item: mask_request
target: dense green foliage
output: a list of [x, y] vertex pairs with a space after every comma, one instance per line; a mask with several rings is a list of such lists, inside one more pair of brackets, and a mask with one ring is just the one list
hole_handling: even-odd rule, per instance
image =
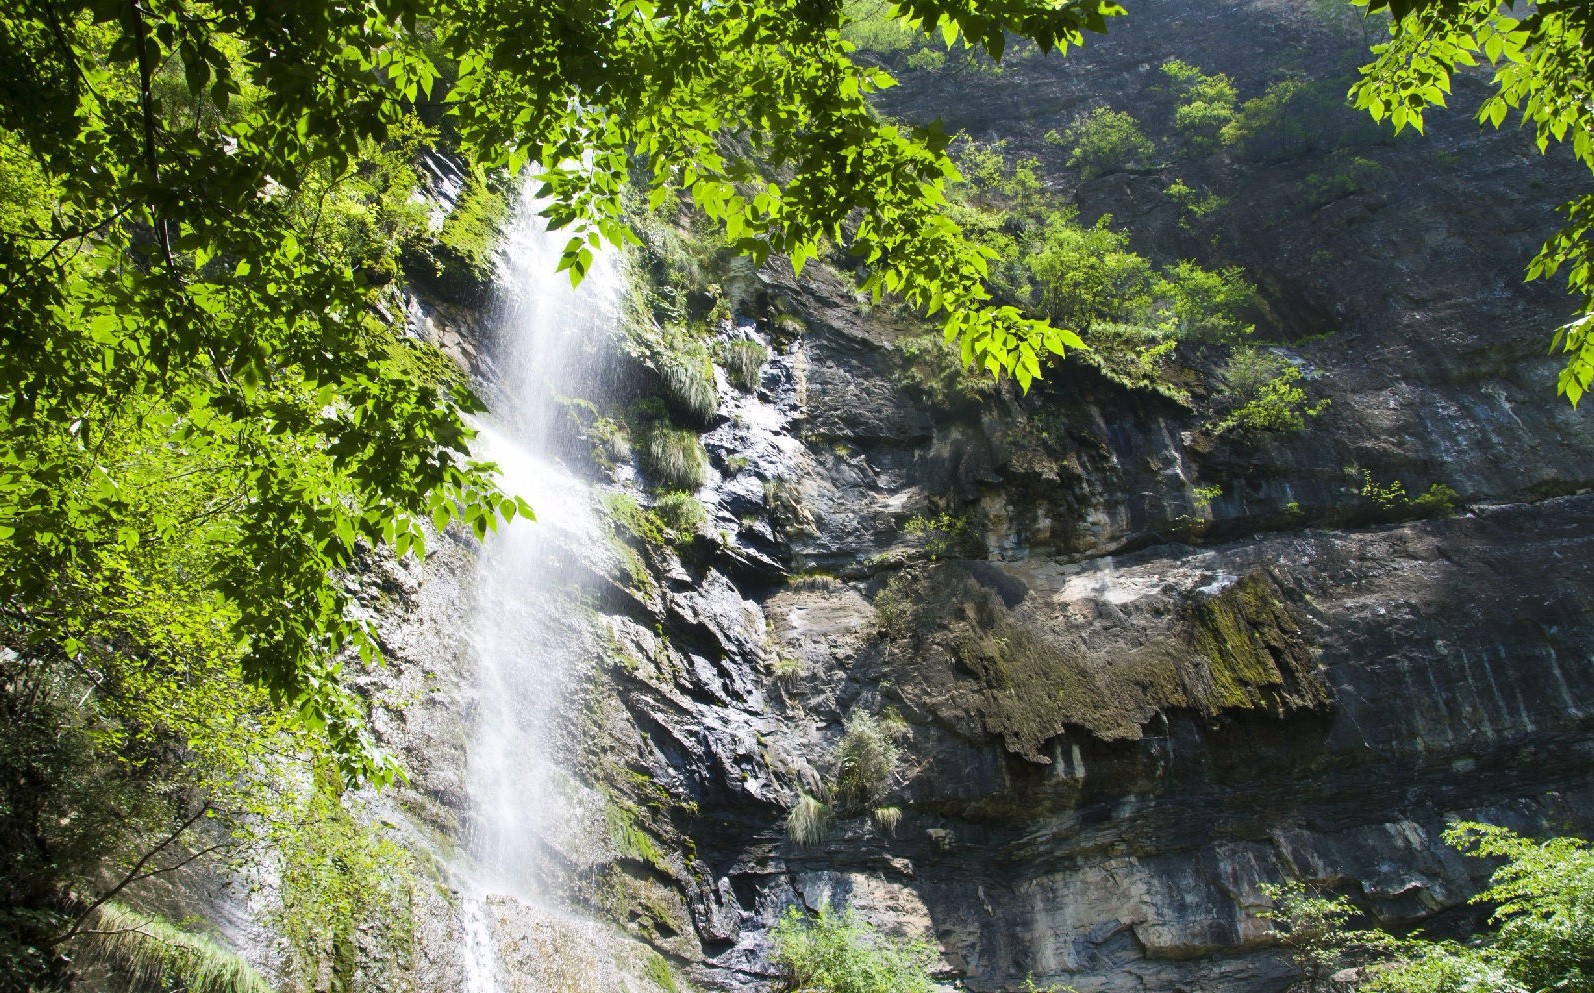
[[1106, 107], [1099, 107], [1067, 128], [1058, 141], [1071, 149], [1068, 164], [1080, 168], [1083, 177], [1090, 178], [1121, 169], [1148, 165], [1155, 148], [1131, 114]]
[[1501, 861], [1488, 886], [1472, 902], [1492, 907], [1492, 929], [1467, 942], [1430, 939], [1418, 934], [1400, 940], [1380, 931], [1351, 928], [1356, 911], [1346, 897], [1326, 897], [1298, 885], [1272, 888], [1274, 928], [1296, 964], [1304, 990], [1328, 989], [1330, 977], [1344, 969], [1358, 967], [1356, 986], [1371, 993], [1520, 993], [1535, 991], [1588, 989], [1594, 976], [1594, 856], [1582, 839], [1563, 837], [1538, 842], [1498, 826], [1462, 822], [1445, 831], [1445, 840], [1466, 854]]
[[[1371, 11], [1390, 10], [1390, 40], [1373, 48], [1376, 58], [1363, 69], [1363, 78], [1352, 90], [1353, 101], [1376, 119], [1388, 118], [1398, 131], [1408, 125], [1421, 132], [1427, 109], [1445, 105], [1454, 72], [1484, 62], [1493, 67], [1492, 92], [1479, 109], [1478, 120], [1500, 127], [1515, 110], [1524, 126], [1531, 126], [1541, 152], [1554, 142], [1567, 144], [1576, 159], [1594, 172], [1594, 44], [1594, 7], [1583, 0], [1542, 0], [1536, 4], [1511, 0], [1353, 0]], [[1545, 278], [1562, 271], [1577, 302], [1577, 316], [1557, 332], [1554, 345], [1568, 356], [1557, 386], [1575, 407], [1594, 381], [1594, 193], [1588, 192], [1562, 206], [1568, 223], [1547, 241], [1528, 269], [1529, 278]]]
[[[365, 702], [344, 690], [344, 668], [376, 662], [376, 642], [339, 576], [376, 545], [420, 551], [422, 521], [470, 520], [479, 530], [521, 507], [496, 495], [485, 468], [466, 461], [463, 415], [476, 405], [436, 354], [392, 329], [378, 315], [405, 246], [430, 236], [413, 160], [434, 133], [392, 100], [363, 103], [352, 95], [381, 56], [318, 48], [293, 11], [252, 12], [177, 5], [88, 6], [38, 4], [0, 14], [0, 398], [6, 413], [0, 432], [0, 701], [10, 719], [0, 784], [0, 849], [6, 861], [0, 948], [8, 982], [46, 990], [70, 979], [69, 960], [102, 902], [220, 854], [329, 886], [344, 866], [290, 845], [317, 822], [297, 820], [286, 770], [310, 761], [342, 780], [389, 780], [397, 770], [363, 732]], [[308, 89], [298, 67], [325, 59], [345, 70]], [[283, 918], [323, 925], [287, 887]]]
[[[1187, 258], [1159, 267], [1131, 246], [1130, 235], [1105, 215], [1089, 226], [1080, 222], [1078, 208], [1042, 187], [1038, 162], [1011, 159], [1003, 145], [961, 145], [956, 152], [965, 180], [953, 188], [950, 210], [992, 255], [992, 285], [1000, 297], [1044, 314], [1057, 323], [1076, 328], [1092, 348], [1079, 356], [1126, 385], [1154, 390], [1200, 409], [1210, 433], [1300, 431], [1326, 404], [1312, 399], [1302, 370], [1256, 341], [1249, 319], [1254, 289], [1239, 268], [1209, 269]], [[941, 407], [981, 398], [989, 384], [975, 381], [920, 340], [904, 342], [910, 383]], [[1177, 183], [1169, 195], [1189, 194], [1194, 204], [1194, 190]], [[1186, 66], [1174, 74], [1211, 79]]]
[[1349, 923], [1358, 916], [1358, 911], [1347, 896], [1329, 896], [1298, 882], [1281, 885], [1264, 884], [1262, 891], [1274, 905], [1260, 915], [1271, 921], [1275, 938], [1288, 954], [1297, 974], [1297, 987], [1314, 993], [1331, 988], [1333, 976], [1345, 969], [1373, 958], [1392, 943], [1390, 937], [1378, 931], [1352, 928]]
[[[323, 744], [243, 677], [240, 651], [215, 617], [198, 623], [208, 604], [169, 575], [166, 598], [141, 589], [125, 601], [128, 615], [146, 626], [118, 629], [124, 651], [81, 652], [82, 669], [6, 655], [0, 665], [0, 702], [9, 732], [0, 739], [0, 846], [8, 869], [0, 878], [0, 975], [25, 987], [50, 990], [70, 978], [70, 959], [86, 950], [116, 956], [140, 955], [149, 969], [180, 967], [171, 947], [96, 944], [108, 901], [137, 895], [146, 881], [168, 879], [200, 859], [225, 857], [236, 867], [281, 881], [266, 909], [268, 917], [284, 922], [296, 962], [319, 961], [323, 937], [353, 934], [332, 911], [342, 906], [361, 926], [386, 917], [401, 932], [408, 909], [404, 861], [376, 834], [354, 819], [340, 801], [342, 777]], [[292, 771], [307, 762], [321, 770], [312, 784]], [[385, 848], [380, 858], [361, 862], [359, 853]]]
[[1300, 369], [1278, 355], [1252, 347], [1239, 347], [1231, 354], [1220, 373], [1229, 397], [1235, 402], [1232, 408], [1214, 427], [1216, 434], [1234, 428], [1248, 428], [1256, 430], [1299, 431], [1307, 427], [1307, 419], [1320, 413], [1331, 402], [1325, 398], [1312, 405], [1302, 384], [1303, 375]]
[[811, 990], [823, 993], [928, 993], [933, 987], [928, 971], [935, 960], [934, 951], [926, 942], [890, 938], [857, 917], [850, 907], [838, 913], [825, 903], [812, 918], [791, 907], [772, 930], [775, 949], [771, 959], [782, 972], [784, 989], [794, 991]]
[[267, 917], [275, 932], [286, 940], [288, 955], [283, 972], [304, 990], [330, 986], [347, 990], [364, 954], [368, 971], [381, 976], [400, 971], [408, 961], [411, 939], [410, 903], [415, 882], [410, 853], [382, 832], [367, 827], [345, 800], [340, 777], [325, 762], [309, 774], [288, 778], [286, 793], [275, 798], [262, 832], [269, 856], [264, 860], [276, 884], [277, 902]]
[[1162, 65], [1161, 70], [1175, 92], [1178, 101], [1174, 122], [1178, 130], [1202, 147], [1211, 147], [1225, 128], [1235, 117], [1238, 92], [1232, 80], [1225, 74], [1207, 75], [1199, 67], [1172, 58]]
[[[350, 777], [389, 778], [393, 767], [361, 740], [359, 708], [338, 689], [344, 652], [375, 658], [376, 645], [334, 577], [367, 544], [420, 549], [421, 520], [468, 519], [481, 528], [516, 504], [498, 498], [484, 469], [464, 460], [470, 395], [438, 376], [424, 349], [378, 319], [377, 289], [396, 275], [398, 250], [426, 226], [410, 161], [430, 133], [400, 106], [405, 71], [392, 52], [346, 50], [343, 36], [384, 15], [324, 13], [317, 31], [304, 31], [299, 10], [275, 9], [268, 15], [174, 3], [127, 8], [43, 4], [0, 17], [0, 51], [8, 71], [0, 96], [0, 196], [1, 392], [7, 415], [0, 437], [0, 590], [7, 645], [44, 665], [90, 656], [161, 653], [195, 626], [226, 645], [241, 644], [244, 675], [327, 732]], [[165, 571], [180, 580], [187, 614], [159, 627], [137, 614], [142, 598], [172, 598]], [[300, 65], [326, 65], [320, 84], [307, 87]]]
[[[401, 273], [459, 302], [480, 294], [511, 174], [530, 164], [551, 193], [550, 218], [573, 229], [563, 264], [579, 278], [598, 243], [634, 240], [627, 190], [658, 207], [680, 195], [753, 260], [785, 252], [798, 269], [832, 242], [854, 260], [869, 293], [894, 293], [937, 320], [962, 362], [1030, 384], [1042, 359], [1093, 335], [1114, 375], [1158, 382], [1176, 348], [1220, 348], [1239, 403], [1217, 427], [1297, 428], [1311, 412], [1297, 370], [1233, 351], [1245, 332], [1243, 274], [1182, 263], [1155, 268], [1106, 220], [1090, 226], [1047, 198], [1025, 164], [967, 158], [967, 174], [993, 178], [960, 190], [944, 134], [879, 121], [867, 101], [892, 78], [848, 57], [863, 18], [850, 6], [786, 0], [422, 4], [417, 0], [252, 5], [230, 0], [37, 0], [0, 12], [0, 679], [3, 880], [0, 884], [0, 967], [40, 988], [63, 981], [63, 956], [118, 889], [221, 847], [255, 856], [282, 880], [278, 925], [292, 942], [297, 973], [350, 970], [356, 932], [407, 912], [402, 860], [354, 816], [339, 784], [398, 775], [364, 730], [365, 701], [345, 690], [348, 670], [380, 661], [369, 614], [340, 580], [374, 552], [424, 554], [426, 529], [461, 523], [479, 534], [528, 507], [496, 492], [489, 468], [468, 459], [473, 398], [439, 356], [390, 322]], [[1417, 126], [1454, 68], [1479, 53], [1501, 65], [1491, 121], [1518, 107], [1547, 142], [1563, 140], [1588, 164], [1586, 11], [1549, 0], [1519, 23], [1491, 7], [1451, 0], [1398, 7], [1394, 38], [1360, 92], [1368, 109]], [[707, 478], [706, 455], [689, 427], [716, 414], [715, 357], [741, 389], [755, 386], [761, 356], [746, 346], [718, 354], [686, 334], [658, 367], [670, 408], [589, 425], [610, 458], [635, 437], [644, 470], [664, 494], [643, 522], [679, 543], [704, 523], [689, 490]], [[901, 0], [895, 29], [917, 38], [932, 29], [1000, 58], [1012, 29], [1045, 49], [1075, 44], [1122, 10], [1108, 0]], [[1241, 105], [1225, 78], [1169, 62], [1178, 129], [1191, 140], [1264, 150], [1302, 90], [1283, 85]], [[1088, 172], [1139, 165], [1155, 152], [1128, 113], [1104, 108], [1064, 138]], [[418, 198], [417, 153], [440, 142], [460, 153], [470, 175], [461, 202], [438, 229]], [[1594, 301], [1586, 198], [1535, 265]], [[1594, 374], [1594, 345], [1586, 318], [1563, 329], [1573, 361], [1561, 384], [1575, 404]], [[770, 513], [800, 524], [789, 493], [773, 486]], [[401, 925], [372, 940], [396, 957], [405, 941]], [[924, 380], [945, 391], [972, 389], [960, 372]], [[664, 264], [694, 265], [658, 244]], [[908, 42], [925, 65], [940, 53]]]
[[1130, 248], [1128, 232], [1114, 228], [1109, 215], [1088, 226], [1078, 223], [1078, 208], [1042, 190], [1034, 164], [1009, 160], [999, 146], [970, 146], [960, 154], [970, 181], [956, 189], [952, 212], [993, 253], [993, 285], [1004, 295], [1037, 309], [1086, 336], [1110, 334], [1109, 326], [1132, 327], [1148, 347], [1171, 340], [1228, 340], [1250, 332], [1240, 316], [1253, 291], [1238, 269], [1208, 270], [1186, 259], [1160, 270]]

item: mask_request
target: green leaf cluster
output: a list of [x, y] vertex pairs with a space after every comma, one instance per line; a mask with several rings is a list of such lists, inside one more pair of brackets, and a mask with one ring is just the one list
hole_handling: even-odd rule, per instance
[[1181, 226], [1188, 228], [1194, 220], [1203, 219], [1216, 213], [1229, 203], [1229, 198], [1222, 197], [1211, 191], [1207, 191], [1203, 194], [1191, 187], [1182, 178], [1175, 181], [1163, 192], [1180, 206], [1184, 216], [1181, 220]]
[[375, 662], [378, 647], [335, 575], [354, 566], [359, 550], [384, 544], [398, 554], [424, 551], [423, 525], [462, 520], [480, 532], [521, 506], [496, 493], [488, 468], [468, 461], [466, 415], [479, 405], [455, 380], [439, 380], [420, 346], [380, 319], [381, 289], [396, 277], [399, 248], [426, 228], [412, 160], [432, 134], [407, 107], [437, 75], [412, 43], [400, 8], [245, 7], [177, 2], [130, 5], [46, 2], [0, 14], [0, 171], [0, 339], [0, 555], [7, 642], [29, 657], [77, 659], [92, 645], [97, 658], [160, 649], [161, 636], [125, 638], [113, 632], [147, 628], [136, 598], [173, 595], [160, 584], [179, 574], [193, 624], [219, 624], [218, 642], [240, 648], [242, 674], [331, 740], [347, 777], [389, 780], [396, 770], [364, 737], [360, 705], [340, 688], [348, 657]]
[[1216, 435], [1230, 430], [1292, 432], [1305, 430], [1309, 418], [1319, 415], [1331, 402], [1325, 398], [1313, 404], [1301, 382], [1304, 377], [1302, 370], [1280, 355], [1252, 347], [1235, 348], [1221, 372], [1230, 411], [1207, 429]]
[[903, 533], [921, 540], [925, 552], [931, 561], [946, 557], [965, 545], [975, 536], [975, 532], [967, 518], [949, 513], [943, 512], [933, 516], [917, 515], [909, 518], [903, 525]]
[[953, 213], [994, 257], [993, 283], [1001, 295], [1043, 312], [1058, 325], [1075, 328], [1084, 336], [1106, 324], [1137, 325], [1152, 339], [1231, 340], [1250, 332], [1241, 316], [1254, 291], [1239, 269], [1208, 270], [1187, 259], [1160, 270], [1130, 247], [1128, 232], [1113, 227], [1110, 214], [1087, 226], [1078, 221], [1078, 208], [1042, 191], [1031, 164], [1008, 161], [1001, 146], [975, 146], [961, 153], [977, 165], [967, 171], [976, 178], [954, 189]]
[[1146, 166], [1155, 152], [1155, 146], [1131, 113], [1099, 106], [1089, 114], [1075, 121], [1062, 133], [1060, 141], [1071, 149], [1067, 165], [1079, 169], [1083, 178], [1089, 179], [1128, 168]]
[[1298, 987], [1312, 993], [1329, 989], [1336, 974], [1373, 959], [1392, 945], [1393, 939], [1377, 930], [1352, 928], [1349, 924], [1361, 914], [1346, 895], [1331, 896], [1300, 882], [1292, 881], [1282, 884], [1265, 884], [1260, 888], [1274, 906], [1258, 915], [1271, 922], [1275, 938], [1287, 953], [1298, 975]]
[[1453, 515], [1461, 495], [1447, 484], [1433, 483], [1426, 491], [1415, 497], [1410, 496], [1404, 483], [1397, 479], [1387, 483], [1379, 482], [1368, 469], [1357, 466], [1348, 466], [1345, 472], [1353, 482], [1360, 482], [1356, 494], [1384, 514], [1395, 516], [1446, 517]]
[[[1114, 227], [1109, 215], [1088, 226], [1080, 223], [1078, 208], [1041, 189], [1037, 167], [1025, 161], [1012, 161], [1000, 145], [968, 144], [957, 152], [969, 180], [953, 188], [950, 211], [992, 256], [991, 283], [999, 298], [1045, 314], [1057, 325], [1075, 329], [1093, 348], [1080, 354], [1118, 380], [1189, 399], [1183, 388], [1171, 381], [1166, 363], [1179, 345], [1198, 350], [1227, 351], [1253, 331], [1245, 318], [1255, 291], [1239, 268], [1207, 269], [1188, 259], [1160, 268], [1131, 248], [1129, 232]], [[977, 399], [980, 393], [944, 371], [937, 377], [927, 350], [910, 342], [903, 348], [912, 360], [909, 378], [933, 399]]]
[[1234, 119], [1238, 92], [1231, 78], [1222, 73], [1207, 75], [1199, 67], [1177, 59], [1169, 59], [1160, 68], [1177, 98], [1174, 122], [1176, 128], [1199, 147], [1209, 148], [1215, 146], [1222, 129]]
[[1530, 991], [1586, 989], [1594, 979], [1594, 856], [1583, 839], [1563, 836], [1538, 842], [1503, 827], [1463, 821], [1447, 829], [1444, 841], [1472, 857], [1501, 860], [1488, 885], [1472, 902], [1493, 907], [1492, 928], [1466, 942], [1432, 940], [1418, 933], [1401, 940], [1379, 931], [1353, 929], [1348, 924], [1357, 913], [1345, 897], [1326, 897], [1298, 884], [1266, 888], [1276, 907], [1268, 914], [1283, 945], [1289, 949], [1307, 989], [1322, 989], [1335, 970], [1356, 967], [1354, 987], [1374, 993], [1519, 993]]

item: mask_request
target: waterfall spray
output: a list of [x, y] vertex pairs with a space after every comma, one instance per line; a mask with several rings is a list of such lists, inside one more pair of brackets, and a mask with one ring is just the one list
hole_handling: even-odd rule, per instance
[[490, 416], [481, 422], [475, 454], [498, 464], [504, 490], [526, 497], [536, 511], [536, 521], [517, 520], [487, 538], [480, 558], [475, 603], [468, 624], [478, 690], [467, 775], [472, 805], [470, 847], [473, 860], [462, 909], [463, 959], [468, 993], [492, 993], [521, 987], [500, 966], [495, 949], [492, 900], [553, 911], [558, 901], [558, 883], [579, 859], [583, 834], [602, 814], [559, 762], [556, 735], [560, 707], [579, 695], [580, 661], [589, 655], [582, 612], [576, 608], [575, 565], [583, 552], [601, 545], [588, 482], [562, 468], [556, 455], [571, 429], [564, 396], [596, 381], [618, 301], [619, 269], [616, 259], [600, 255], [577, 290], [555, 266], [568, 234], [547, 231], [534, 198], [522, 199], [506, 238], [498, 282], [501, 311], [491, 350]]

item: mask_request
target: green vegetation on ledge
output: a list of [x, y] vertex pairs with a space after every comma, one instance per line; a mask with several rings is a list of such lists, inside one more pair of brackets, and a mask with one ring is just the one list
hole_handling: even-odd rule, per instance
[[[1038, 161], [1009, 157], [1005, 144], [962, 143], [956, 153], [965, 181], [954, 189], [949, 211], [992, 253], [991, 282], [1001, 296], [1046, 314], [1056, 323], [1077, 329], [1092, 348], [1077, 357], [1125, 386], [1153, 391], [1202, 413], [1210, 436], [1300, 432], [1328, 403], [1312, 397], [1303, 369], [1258, 342], [1248, 316], [1252, 311], [1255, 289], [1238, 267], [1210, 269], [1186, 258], [1161, 267], [1131, 248], [1129, 232], [1115, 227], [1106, 214], [1087, 226], [1079, 221], [1079, 209], [1043, 188]], [[982, 403], [991, 395], [992, 383], [971, 376], [936, 337], [902, 338], [903, 383], [941, 410]], [[1177, 183], [1169, 194], [1183, 197], [1192, 213], [1217, 208]]]
[[1276, 906], [1269, 914], [1279, 941], [1290, 956], [1299, 977], [1295, 989], [1313, 993], [1331, 988], [1370, 993], [1470, 993], [1474, 991], [1529, 991], [1588, 989], [1594, 957], [1594, 856], [1583, 839], [1565, 836], [1536, 842], [1503, 827], [1462, 821], [1445, 830], [1444, 840], [1470, 857], [1497, 860], [1488, 885], [1471, 902], [1492, 907], [1491, 929], [1466, 942], [1432, 939], [1418, 932], [1401, 939], [1378, 930], [1349, 927], [1359, 912], [1345, 896], [1332, 897], [1297, 884], [1265, 888]]
[[813, 917], [790, 907], [773, 928], [774, 952], [771, 959], [782, 972], [781, 987], [792, 993], [809, 990], [821, 993], [929, 993], [934, 988], [928, 971], [935, 962], [935, 950], [923, 941], [906, 941], [883, 934], [848, 908], [838, 912], [825, 903]]
[[101, 965], [126, 981], [134, 989], [179, 989], [189, 993], [274, 993], [272, 986], [239, 956], [221, 947], [205, 936], [190, 933], [161, 920], [143, 915], [112, 901], [101, 906], [92, 917], [92, 936], [86, 939], [90, 950], [84, 959]]

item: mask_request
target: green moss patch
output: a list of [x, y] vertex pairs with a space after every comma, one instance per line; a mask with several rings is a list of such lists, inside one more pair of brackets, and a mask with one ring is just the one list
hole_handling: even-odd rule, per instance
[[1315, 669], [1311, 648], [1271, 575], [1256, 573], [1213, 595], [1194, 593], [1174, 631], [1130, 652], [1089, 654], [1060, 644], [1035, 619], [1007, 607], [997, 592], [977, 579], [965, 563], [953, 562], [904, 570], [877, 596], [876, 607], [896, 672], [893, 679], [916, 709], [932, 712], [947, 727], [1000, 739], [1008, 750], [1032, 761], [1047, 763], [1046, 744], [1073, 727], [1104, 741], [1140, 739], [1144, 726], [1163, 710], [1190, 710], [1209, 717], [1232, 712], [1260, 712], [1281, 716], [1293, 710], [1323, 708], [1331, 695]]

